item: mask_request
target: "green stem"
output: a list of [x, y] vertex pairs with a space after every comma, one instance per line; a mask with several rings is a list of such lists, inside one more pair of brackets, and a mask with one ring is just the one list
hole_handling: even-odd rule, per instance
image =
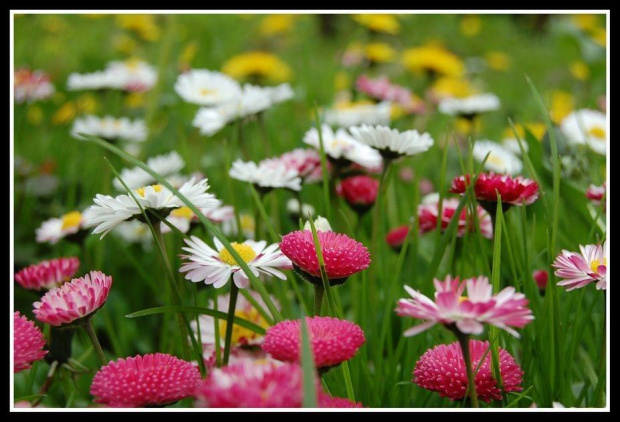
[[314, 287], [314, 304], [313, 315], [318, 316], [320, 316], [321, 312], [323, 299], [325, 290], [323, 286], [321, 285], [315, 284]]
[[[216, 318], [213, 318], [215, 338], [215, 349], [216, 367], [220, 367], [222, 361], [221, 357], [220, 328], [220, 319]], [[218, 297], [217, 292], [215, 288], [213, 288], [213, 296], [214, 310], [218, 311]]]
[[234, 319], [237, 300], [239, 290], [233, 280], [231, 280], [231, 288], [229, 304], [225, 337], [225, 347], [224, 354], [223, 365], [227, 365], [229, 360], [233, 327], [233, 319]]
[[97, 338], [92, 325], [90, 317], [82, 325], [89, 337], [93, 345], [96, 354], [101, 367], [107, 364], [107, 361], [104, 354], [100, 344]]
[[58, 361], [54, 361], [51, 365], [45, 380], [38, 393], [40, 396], [32, 403], [32, 407], [35, 407], [42, 401], [50, 387], [54, 379], [55, 374], [58, 366]]
[[469, 344], [469, 335], [461, 333], [457, 328], [453, 330], [460, 344], [463, 355], [465, 365], [468, 379], [468, 389], [470, 397], [471, 403], [472, 408], [479, 408], [479, 406], [476, 389], [474, 373], [473, 371], [471, 358]]

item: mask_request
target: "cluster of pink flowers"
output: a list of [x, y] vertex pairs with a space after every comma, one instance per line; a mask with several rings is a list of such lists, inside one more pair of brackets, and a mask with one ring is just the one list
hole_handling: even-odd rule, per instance
[[[538, 185], [535, 181], [518, 176], [514, 178], [508, 175], [502, 175], [496, 174], [492, 173], [480, 173], [474, 187], [476, 199], [482, 203], [489, 202], [493, 203], [497, 201], [497, 195], [499, 194], [502, 200], [502, 204], [519, 206], [532, 204], [538, 197]], [[469, 175], [455, 177], [453, 181], [450, 192], [464, 195], [468, 185], [471, 183]]]
[[407, 113], [416, 114], [424, 113], [426, 109], [424, 102], [416, 96], [408, 89], [402, 86], [390, 82], [388, 77], [384, 76], [374, 79], [370, 78], [365, 75], [362, 75], [357, 78], [356, 85], [357, 90], [369, 96], [374, 99], [382, 101], [389, 101], [402, 107]]

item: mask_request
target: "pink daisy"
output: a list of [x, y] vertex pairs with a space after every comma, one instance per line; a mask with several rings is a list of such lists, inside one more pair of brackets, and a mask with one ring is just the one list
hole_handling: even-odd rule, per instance
[[51, 289], [59, 286], [72, 278], [80, 266], [80, 260], [76, 257], [71, 257], [67, 258], [60, 258], [43, 261], [37, 264], [24, 268], [15, 274], [15, 281], [21, 286], [26, 289], [34, 290]]
[[283, 154], [279, 157], [279, 161], [284, 164], [287, 169], [292, 169], [296, 170], [305, 183], [313, 183], [322, 180], [322, 172], [320, 155], [314, 148], [298, 148]]
[[[316, 367], [327, 369], [352, 358], [365, 341], [364, 333], [358, 325], [352, 322], [330, 317], [306, 317], [309, 335]], [[289, 320], [280, 322], [267, 330], [262, 348], [277, 360], [288, 362], [299, 362], [299, 352], [301, 341], [301, 320]]]
[[[478, 178], [474, 187], [476, 198], [487, 211], [492, 212], [488, 207], [494, 207], [497, 200], [497, 192], [501, 196], [502, 204], [506, 210], [511, 205], [515, 205], [519, 206], [532, 204], [538, 197], [538, 185], [535, 181], [518, 176], [514, 178], [508, 175], [496, 174], [492, 173], [481, 173]], [[464, 195], [470, 182], [470, 175], [456, 177], [453, 181], [450, 192]]]
[[346, 398], [332, 397], [326, 393], [320, 392], [318, 398], [318, 407], [321, 408], [364, 408], [363, 404], [359, 402], [353, 402]]
[[[418, 210], [419, 230], [421, 235], [427, 233], [436, 229], [439, 212], [439, 198], [432, 194], [432, 199], [419, 205]], [[441, 223], [441, 232], [445, 231], [453, 218], [460, 201], [455, 198], [443, 199]], [[468, 232], [472, 233], [476, 231], [474, 224], [473, 216], [469, 216], [467, 207], [463, 207], [458, 218], [457, 237], [462, 237]], [[478, 222], [480, 226], [481, 233], [483, 237], [493, 239], [493, 224], [490, 215], [481, 206], [477, 206]]]
[[89, 392], [95, 397], [95, 402], [114, 407], [161, 407], [191, 396], [200, 380], [200, 373], [197, 367], [191, 363], [167, 354], [157, 353], [119, 359], [104, 366], [96, 373]]
[[366, 175], [358, 175], [346, 178], [339, 183], [336, 189], [337, 194], [345, 199], [350, 206], [357, 212], [361, 214], [365, 213], [372, 207], [376, 200], [379, 186], [379, 181], [376, 179]]
[[601, 204], [605, 195], [606, 191], [606, 183], [604, 183], [600, 186], [590, 184], [586, 192], [586, 197], [591, 200], [593, 204], [597, 206]]
[[420, 114], [425, 112], [425, 103], [408, 89], [402, 86], [391, 83], [388, 77], [384, 76], [374, 79], [370, 78], [365, 75], [361, 75], [356, 82], [356, 89], [374, 99], [382, 101], [389, 101], [398, 105], [403, 108], [406, 113], [415, 114]]
[[46, 343], [46, 341], [41, 331], [34, 323], [18, 312], [14, 312], [14, 340], [13, 344], [14, 350], [14, 374], [30, 368], [32, 363], [43, 358], [49, 351], [42, 350]]
[[[485, 324], [490, 324], [507, 331], [518, 338], [519, 334], [509, 326], [521, 328], [534, 319], [531, 310], [526, 306], [529, 302], [523, 293], [516, 293], [514, 287], [507, 287], [493, 296], [491, 285], [486, 277], [482, 276], [464, 280], [460, 282], [458, 277], [454, 278], [448, 276], [445, 281], [433, 280], [436, 290], [434, 302], [424, 295], [408, 286], [404, 286], [406, 291], [411, 295], [412, 299], [400, 299], [395, 310], [398, 315], [421, 319], [426, 321], [405, 331], [404, 336], [412, 336], [420, 333], [439, 323], [456, 327], [462, 334], [482, 334]], [[466, 288], [468, 296], [461, 296]]]
[[537, 270], [532, 273], [532, 276], [537, 285], [540, 290], [545, 290], [547, 285], [549, 276], [547, 271], [542, 269], [541, 270]]
[[555, 275], [565, 280], [557, 283], [560, 286], [567, 286], [567, 291], [583, 287], [590, 283], [595, 282], [597, 290], [606, 290], [607, 280], [607, 258], [608, 252], [607, 245], [607, 241], [602, 245], [593, 245], [579, 246], [581, 253], [572, 252], [565, 250], [557, 257], [552, 266], [556, 268]]
[[406, 239], [409, 232], [409, 225], [403, 225], [389, 231], [386, 236], [386, 241], [391, 248], [399, 252]]
[[37, 302], [33, 304], [34, 308], [33, 312], [39, 321], [55, 326], [77, 323], [94, 314], [105, 303], [112, 285], [112, 277], [106, 275], [99, 271], [92, 271], [83, 277], [75, 279], [49, 291]]
[[[324, 259], [326, 271], [331, 285], [343, 284], [349, 276], [365, 269], [370, 265], [370, 254], [365, 246], [343, 234], [333, 232], [316, 231]], [[318, 260], [311, 230], [301, 230], [292, 232], [284, 236], [280, 244], [280, 249], [291, 261], [295, 270], [308, 281], [315, 284], [322, 284]]]
[[16, 69], [14, 75], [14, 99], [16, 103], [32, 102], [48, 98], [54, 94], [55, 88], [53, 84], [51, 83], [49, 75], [40, 70], [33, 71], [27, 68]]
[[[468, 384], [468, 380], [462, 352], [458, 341], [447, 345], [443, 344], [428, 350], [418, 361], [413, 372], [414, 377], [413, 381], [419, 386], [428, 390], [438, 392], [441, 397], [446, 397], [452, 400], [459, 400], [465, 397]], [[502, 391], [497, 386], [497, 381], [493, 378], [491, 370], [491, 353], [489, 350], [475, 375], [476, 392], [479, 399], [488, 402], [502, 399]], [[499, 347], [499, 363], [504, 393], [522, 391], [521, 387], [523, 372], [512, 356], [505, 350]], [[476, 340], [470, 340], [469, 345], [472, 362], [472, 367], [474, 371], [483, 356], [489, 347], [489, 342]]]
[[290, 364], [276, 365], [270, 362], [262, 363], [245, 360], [225, 367], [213, 369], [205, 380], [199, 384], [195, 391], [195, 407], [224, 408], [301, 408], [303, 401], [303, 374], [300, 366], [296, 364]]

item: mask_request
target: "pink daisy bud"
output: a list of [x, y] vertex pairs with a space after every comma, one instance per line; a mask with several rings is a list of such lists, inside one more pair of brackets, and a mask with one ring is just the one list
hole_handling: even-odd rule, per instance
[[[317, 316], [312, 318], [306, 317], [310, 340], [316, 367], [320, 369], [326, 370], [352, 358], [365, 341], [364, 333], [360, 327], [355, 323], [330, 317], [321, 317]], [[301, 341], [301, 320], [290, 320], [280, 322], [267, 330], [262, 348], [277, 360], [288, 362], [299, 362], [300, 357], [299, 352]]]
[[386, 241], [391, 248], [399, 252], [406, 239], [409, 232], [409, 225], [403, 225], [389, 231], [386, 236]]
[[540, 290], [545, 290], [547, 285], [549, 276], [547, 271], [540, 269], [542, 270], [537, 270], [532, 273], [532, 276]]
[[138, 355], [134, 357], [122, 358], [112, 362], [101, 368], [95, 375], [90, 390], [96, 402], [112, 407], [161, 407], [191, 396], [200, 380], [200, 372], [195, 365], [171, 355], [159, 353], [142, 355]]
[[293, 364], [276, 365], [270, 362], [262, 363], [245, 360], [225, 367], [213, 369], [205, 380], [195, 389], [196, 407], [222, 408], [301, 408], [303, 401], [303, 375], [300, 365]]
[[[326, 271], [331, 285], [343, 284], [349, 276], [365, 269], [370, 265], [370, 254], [365, 246], [343, 234], [333, 232], [316, 231], [324, 259]], [[322, 285], [322, 282], [318, 260], [311, 230], [295, 231], [283, 236], [280, 246], [280, 251], [291, 260], [294, 268], [303, 278], [312, 283]]]
[[[484, 324], [489, 324], [505, 330], [516, 337], [520, 335], [511, 326], [521, 328], [534, 319], [531, 310], [526, 306], [529, 302], [523, 293], [517, 293], [513, 287], [507, 287], [493, 296], [492, 287], [487, 278], [483, 276], [464, 280], [460, 282], [458, 277], [454, 278], [448, 276], [445, 281], [433, 280], [436, 289], [435, 302], [408, 286], [403, 286], [412, 298], [400, 299], [395, 310], [398, 315], [421, 319], [426, 321], [405, 331], [404, 336], [412, 336], [420, 333], [439, 323], [458, 329], [461, 333], [478, 335], [483, 332]], [[467, 288], [467, 296], [462, 295]]]
[[49, 352], [41, 349], [46, 345], [45, 338], [40, 330], [34, 323], [18, 312], [14, 312], [14, 340], [13, 344], [14, 350], [14, 374], [30, 368], [32, 363], [43, 358]]
[[[439, 212], [439, 203], [438, 199], [418, 205], [418, 217], [420, 234], [424, 234], [436, 229]], [[454, 198], [443, 199], [441, 223], [441, 231], [444, 232], [453, 218], [460, 201]], [[463, 237], [467, 232], [472, 233], [476, 231], [473, 217], [469, 215], [467, 207], [464, 207], [458, 217], [457, 237]], [[493, 224], [490, 215], [481, 207], [477, 205], [477, 217], [482, 236], [491, 239], [493, 238]]]
[[83, 277], [75, 279], [49, 291], [37, 302], [33, 304], [34, 308], [33, 312], [39, 321], [55, 326], [81, 323], [85, 318], [90, 317], [104, 304], [108, 296], [112, 283], [112, 277], [106, 275], [99, 271], [92, 271]]
[[[485, 209], [491, 214], [495, 213], [497, 198], [497, 194], [499, 193], [504, 211], [508, 209], [511, 205], [523, 206], [532, 204], [538, 197], [538, 185], [535, 181], [518, 176], [514, 178], [508, 175], [496, 174], [492, 173], [481, 173], [478, 178], [474, 187], [476, 198]], [[464, 195], [470, 182], [470, 175], [456, 177], [453, 181], [450, 192]]]
[[366, 175], [359, 175], [346, 178], [339, 183], [336, 189], [337, 194], [345, 199], [350, 206], [360, 215], [365, 213], [372, 207], [376, 200], [378, 192], [379, 182], [378, 180]]
[[593, 204], [597, 206], [601, 204], [605, 195], [606, 191], [606, 183], [603, 183], [600, 187], [592, 184], [591, 183], [586, 192], [586, 197], [591, 200]]
[[[447, 345], [443, 344], [428, 350], [417, 362], [413, 373], [414, 377], [413, 381], [419, 386], [428, 390], [438, 392], [441, 397], [446, 397], [452, 400], [459, 400], [465, 397], [468, 384], [468, 380], [462, 352], [458, 341]], [[502, 399], [502, 391], [497, 386], [497, 381], [493, 378], [491, 370], [491, 358], [492, 354], [489, 350], [475, 375], [475, 382], [478, 399], [488, 402]], [[522, 391], [521, 387], [523, 372], [512, 356], [505, 350], [499, 347], [499, 363], [504, 393]], [[489, 347], [489, 342], [470, 339], [469, 344], [473, 371], [477, 368], [479, 362]]]
[[560, 286], [566, 286], [568, 291], [583, 287], [591, 283], [596, 283], [597, 290], [606, 290], [607, 278], [607, 259], [608, 253], [607, 240], [604, 245], [593, 245], [579, 246], [581, 253], [572, 252], [565, 250], [557, 257], [552, 266], [556, 268], [555, 275], [563, 279], [565, 279], [556, 284]]
[[353, 402], [346, 398], [332, 397], [326, 393], [320, 392], [318, 398], [318, 407], [321, 408], [364, 408], [363, 404], [358, 402], [359, 403]]
[[67, 258], [60, 258], [43, 261], [37, 264], [28, 267], [21, 270], [15, 274], [15, 281], [21, 286], [26, 289], [33, 290], [51, 289], [57, 287], [71, 279], [78, 269], [80, 265], [80, 260], [76, 257], [71, 257]]

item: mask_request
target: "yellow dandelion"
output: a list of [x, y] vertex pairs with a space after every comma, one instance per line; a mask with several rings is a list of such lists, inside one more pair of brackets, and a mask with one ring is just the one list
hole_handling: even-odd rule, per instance
[[356, 15], [353, 15], [353, 19], [357, 22], [371, 30], [377, 32], [382, 32], [390, 34], [398, 34], [400, 30], [400, 24], [396, 16], [397, 15], [381, 14], [360, 14]]
[[434, 96], [440, 99], [450, 97], [464, 98], [474, 94], [475, 92], [468, 80], [460, 78], [446, 77], [439, 77], [434, 83], [431, 89]]
[[411, 72], [418, 74], [426, 73], [433, 75], [441, 75], [455, 77], [461, 76], [464, 72], [464, 66], [463, 62], [459, 57], [439, 46], [428, 44], [424, 46], [411, 48], [403, 52], [402, 60], [405, 68]]
[[275, 14], [273, 15], [268, 15], [263, 18], [259, 26], [259, 33], [264, 36], [276, 36], [289, 34], [292, 30], [295, 22], [299, 15], [281, 14]]
[[52, 117], [52, 123], [56, 125], [60, 125], [65, 124], [73, 120], [77, 112], [77, 108], [74, 102], [70, 101], [62, 105]]
[[367, 44], [364, 48], [364, 54], [367, 59], [372, 62], [379, 63], [384, 63], [391, 62], [395, 59], [397, 54], [396, 50], [386, 43], [376, 42]]
[[476, 15], [465, 15], [461, 20], [460, 26], [460, 30], [462, 34], [468, 37], [473, 37], [479, 34], [481, 30], [482, 25], [482, 21], [480, 17]]
[[134, 31], [138, 36], [147, 41], [157, 41], [161, 35], [161, 31], [155, 20], [155, 15], [137, 14], [131, 14], [127, 15], [117, 15], [116, 18], [117, 24], [122, 28]]
[[498, 51], [492, 51], [485, 54], [485, 59], [490, 69], [497, 71], [504, 71], [508, 69], [511, 63], [511, 59], [509, 55], [505, 53]]
[[590, 70], [586, 63], [582, 61], [576, 61], [570, 64], [569, 70], [573, 77], [579, 80], [584, 81], [588, 79], [590, 75]]
[[232, 77], [239, 80], [252, 80], [256, 79], [261, 80], [267, 80], [271, 82], [284, 82], [289, 81], [292, 77], [292, 72], [289, 66], [276, 56], [271, 53], [263, 51], [252, 51], [254, 52], [243, 53], [233, 57], [226, 62], [222, 67], [222, 71]]
[[558, 90], [553, 92], [551, 96], [550, 115], [553, 122], [559, 125], [563, 119], [574, 110], [574, 97], [570, 93], [563, 91]]

